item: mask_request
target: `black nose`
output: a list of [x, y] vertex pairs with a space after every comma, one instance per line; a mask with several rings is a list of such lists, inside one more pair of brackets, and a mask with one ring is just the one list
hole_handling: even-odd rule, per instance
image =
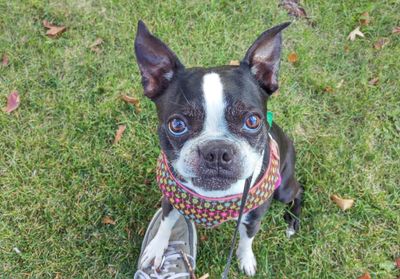
[[200, 153], [201, 153], [206, 164], [209, 168], [216, 169], [220, 167], [228, 167], [233, 162], [234, 154], [235, 154], [234, 149], [231, 145], [227, 144], [223, 141], [213, 141], [206, 144], [200, 149]]

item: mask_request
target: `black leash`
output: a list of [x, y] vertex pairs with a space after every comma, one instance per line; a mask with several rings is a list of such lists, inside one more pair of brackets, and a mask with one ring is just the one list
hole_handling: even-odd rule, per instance
[[[244, 209], [248, 194], [250, 188], [253, 175], [246, 179], [246, 180], [241, 203], [238, 220], [237, 221], [236, 227], [231, 243], [230, 251], [224, 271], [222, 275], [222, 279], [227, 279], [228, 277], [229, 270], [231, 263], [233, 252], [234, 247], [236, 242], [237, 235], [241, 221]], [[270, 131], [271, 131], [273, 120], [273, 113], [271, 112], [267, 112], [268, 132], [269, 137], [271, 137]]]
[[250, 177], [246, 179], [240, 207], [238, 220], [237, 221], [236, 227], [231, 243], [230, 251], [224, 271], [222, 275], [222, 279], [226, 279], [228, 275], [231, 263], [233, 252], [234, 247], [236, 242], [237, 235], [241, 221], [245, 205], [252, 180], [252, 176], [250, 176]]

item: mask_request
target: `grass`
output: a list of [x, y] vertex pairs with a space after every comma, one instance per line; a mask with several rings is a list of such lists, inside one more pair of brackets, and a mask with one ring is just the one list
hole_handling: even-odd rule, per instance
[[[276, 1], [190, 1], [75, 1], [12, 1], [0, 0], [0, 55], [5, 52], [10, 58], [10, 66], [0, 68], [0, 107], [5, 106], [7, 94], [17, 89], [21, 96], [21, 107], [10, 115], [0, 112], [0, 278], [133, 278], [144, 230], [159, 205], [160, 193], [155, 183], [154, 167], [159, 150], [156, 132], [156, 117], [154, 105], [142, 95], [138, 70], [133, 52], [133, 43], [137, 20], [141, 19], [174, 50], [187, 66], [227, 64], [232, 59], [241, 59], [249, 46], [260, 32], [274, 25], [291, 19]], [[284, 206], [275, 202], [265, 219], [254, 244], [258, 265], [257, 278], [356, 278], [367, 271], [375, 278], [394, 278], [400, 274], [393, 264], [395, 258], [400, 256], [400, 111], [399, 78], [400, 36], [391, 34], [392, 27], [399, 26], [399, 1], [341, 1], [305, 1], [303, 5], [315, 23], [314, 28], [302, 20], [296, 21], [285, 31], [280, 93], [271, 99], [269, 105], [281, 127], [294, 139], [298, 154], [297, 175], [306, 188], [301, 232], [291, 240], [285, 239]], [[199, 229], [200, 240], [197, 274], [210, 273], [211, 278], [218, 278], [223, 269], [233, 228], [231, 222], [211, 231]], [[366, 37], [350, 42], [345, 37], [357, 26], [360, 15], [367, 10], [372, 18], [371, 23], [361, 28]], [[41, 23], [44, 19], [67, 26], [69, 30], [57, 39], [47, 38]], [[333, 194], [356, 199], [355, 206], [344, 213], [328, 199]], [[118, 99], [121, 94], [129, 94], [141, 100], [142, 112]], [[119, 124], [127, 124], [127, 130], [119, 144], [112, 145], [114, 134]], [[98, 37], [104, 40], [100, 54], [91, 51], [89, 47]], [[389, 38], [391, 42], [382, 49], [374, 49], [373, 44], [381, 37]], [[300, 59], [294, 66], [288, 62], [287, 55], [294, 50]], [[116, 221], [115, 225], [102, 225], [102, 216], [110, 216]], [[231, 278], [242, 277], [235, 262], [231, 271]], [[376, 86], [367, 82], [374, 77], [380, 77]]]

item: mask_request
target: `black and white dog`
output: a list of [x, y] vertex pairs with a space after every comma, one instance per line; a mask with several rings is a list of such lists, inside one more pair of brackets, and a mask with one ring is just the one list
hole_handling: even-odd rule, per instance
[[[263, 173], [268, 164], [269, 156], [263, 156], [270, 152], [268, 144], [268, 125], [266, 119], [268, 97], [278, 89], [278, 76], [281, 48], [281, 31], [287, 27], [289, 23], [278, 25], [262, 33], [249, 49], [239, 66], [226, 66], [210, 68], [194, 68], [186, 69], [174, 53], [160, 40], [149, 32], [144, 23], [139, 21], [135, 43], [135, 51], [142, 78], [144, 94], [154, 102], [157, 108], [159, 123], [158, 131], [161, 147], [169, 161], [179, 176], [184, 179], [186, 187], [205, 197], [217, 198], [242, 193], [246, 179], [253, 175], [252, 185], [256, 182]], [[239, 229], [240, 239], [237, 251], [241, 269], [248, 275], [254, 275], [256, 271], [256, 260], [252, 250], [252, 243], [255, 235], [259, 229], [262, 217], [269, 207], [273, 198], [290, 205], [290, 213], [285, 214], [285, 218], [289, 225], [287, 231], [289, 237], [298, 230], [301, 206], [302, 188], [294, 176], [295, 152], [293, 144], [275, 122], [269, 133], [279, 145], [281, 185], [264, 204], [244, 215]], [[163, 218], [159, 230], [144, 252], [141, 266], [148, 266], [154, 260], [155, 267], [159, 265], [169, 240], [171, 230], [180, 215], [167, 199], [163, 199]]]

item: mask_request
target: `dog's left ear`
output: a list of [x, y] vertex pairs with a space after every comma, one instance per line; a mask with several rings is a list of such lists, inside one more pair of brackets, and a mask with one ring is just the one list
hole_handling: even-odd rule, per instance
[[281, 46], [282, 37], [281, 35], [281, 31], [291, 24], [287, 22], [270, 29], [261, 34], [258, 38], [248, 50], [242, 63], [249, 65], [251, 71], [262, 88], [270, 95], [278, 89], [278, 76], [280, 60]]

